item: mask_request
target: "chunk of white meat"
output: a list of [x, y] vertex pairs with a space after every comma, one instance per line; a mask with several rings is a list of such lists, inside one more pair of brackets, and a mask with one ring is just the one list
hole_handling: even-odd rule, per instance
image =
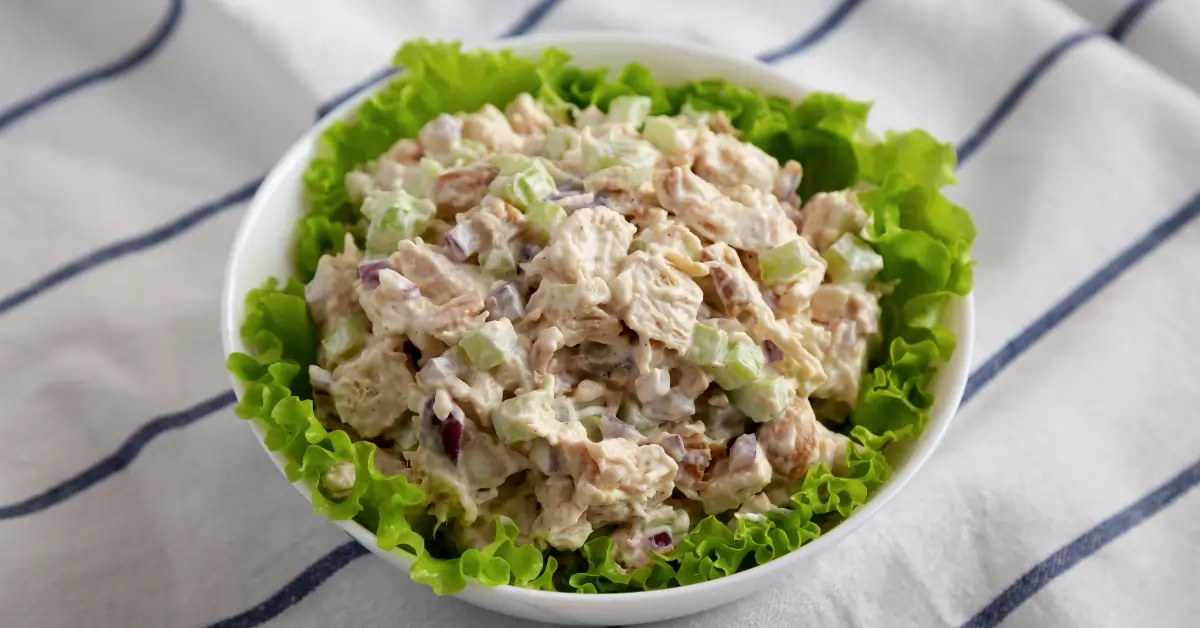
[[633, 248], [664, 256], [671, 264], [691, 277], [701, 277], [708, 274], [708, 267], [696, 261], [703, 246], [702, 241], [683, 224], [670, 218], [664, 209], [658, 208], [651, 208], [644, 213], [644, 220], [633, 241]]
[[348, 199], [355, 205], [359, 205], [372, 192], [379, 190], [392, 190], [401, 188], [408, 168], [419, 161], [423, 153], [421, 145], [414, 139], [403, 139], [394, 144], [388, 151], [362, 169], [353, 170], [347, 173], [344, 179]]
[[453, 215], [478, 205], [487, 196], [491, 182], [498, 176], [500, 169], [492, 163], [485, 161], [481, 161], [443, 173], [435, 179], [430, 195], [431, 200], [437, 205], [439, 217], [449, 220]]
[[440, 303], [422, 295], [415, 282], [393, 270], [385, 268], [379, 272], [379, 286], [372, 290], [362, 290], [359, 295], [359, 302], [370, 321], [376, 334], [386, 334], [410, 338], [423, 350], [430, 345], [423, 341], [426, 336], [451, 344], [455, 343], [467, 332], [481, 325], [487, 318], [482, 295], [477, 291], [472, 290]]
[[769, 339], [776, 344], [802, 381], [817, 383], [825, 378], [819, 357], [821, 343], [825, 336], [824, 330], [803, 318], [780, 319], [766, 302], [759, 286], [744, 268], [735, 250], [723, 243], [717, 243], [704, 248], [701, 259], [709, 263], [713, 285], [726, 316], [745, 325], [748, 333], [759, 344]]
[[574, 283], [595, 277], [608, 278], [616, 274], [618, 264], [626, 255], [637, 229], [619, 214], [606, 207], [586, 207], [575, 212], [551, 235], [549, 243], [526, 267], [527, 272], [560, 283]]
[[595, 525], [621, 522], [662, 503], [671, 493], [674, 487], [673, 481], [678, 468], [676, 462], [657, 444], [640, 445], [630, 440], [609, 438], [598, 443], [582, 442], [570, 448], [567, 453], [567, 465], [571, 476], [575, 478], [575, 502], [586, 505], [588, 519]]
[[457, 263], [447, 257], [438, 249], [426, 243], [405, 240], [399, 242], [398, 250], [390, 257], [398, 271], [417, 285], [421, 295], [440, 305], [444, 304], [455, 298], [470, 294], [478, 297], [480, 301], [484, 299], [489, 286], [476, 265]]
[[536, 486], [535, 492], [542, 511], [533, 522], [532, 536], [560, 550], [573, 550], [581, 547], [593, 531], [593, 525], [585, 516], [587, 505], [575, 500], [575, 482], [570, 476], [552, 476], [546, 478]]
[[545, 376], [550, 372], [555, 353], [564, 345], [564, 335], [557, 327], [549, 326], [541, 329], [531, 347], [528, 364], [531, 372]]
[[411, 406], [410, 396], [415, 393], [413, 367], [403, 349], [403, 340], [369, 335], [365, 348], [354, 358], [343, 363], [332, 372], [332, 385], [328, 388], [336, 410], [342, 422], [352, 427], [364, 438], [376, 437], [395, 424]]
[[713, 467], [710, 477], [699, 492], [706, 514], [716, 514], [735, 509], [761, 491], [769, 484], [772, 478], [772, 468], [755, 436], [751, 433], [739, 436], [730, 449], [729, 456], [716, 463]]
[[346, 234], [343, 252], [336, 255], [323, 255], [319, 261], [317, 269], [312, 280], [305, 287], [305, 297], [310, 315], [320, 330], [323, 337], [332, 331], [347, 317], [361, 312], [356, 291], [356, 283], [358, 279], [358, 266], [362, 259], [362, 254], [357, 247], [352, 235]]
[[822, 343], [822, 364], [828, 379], [813, 393], [816, 397], [832, 399], [846, 404], [851, 408], [856, 407], [862, 377], [866, 369], [870, 351], [878, 336], [880, 311], [877, 299], [860, 284], [825, 284], [812, 297], [812, 318], [830, 331], [827, 342]]
[[857, 233], [867, 224], [867, 215], [860, 205], [854, 192], [850, 191], [836, 191], [838, 192], [817, 193], [804, 204], [801, 214], [803, 226], [800, 234], [811, 243], [815, 249], [822, 252], [841, 236], [846, 233]]
[[781, 483], [789, 484], [803, 477], [810, 465], [816, 462], [822, 462], [836, 472], [844, 471], [846, 448], [849, 440], [844, 436], [830, 431], [818, 421], [808, 400], [797, 395], [783, 415], [761, 426], [758, 431], [758, 437], [766, 457], [774, 471], [774, 478]]
[[487, 104], [478, 111], [474, 113], [462, 116], [462, 137], [480, 143], [487, 149], [488, 153], [506, 153], [521, 152], [524, 145], [524, 138], [517, 134], [503, 113], [491, 104]]
[[743, 184], [764, 192], [773, 192], [776, 179], [780, 168], [777, 160], [753, 144], [743, 142], [731, 135], [713, 133], [706, 128], [701, 128], [695, 148], [695, 157], [692, 169], [697, 175], [721, 189], [731, 189]]
[[547, 130], [555, 125], [554, 121], [545, 111], [543, 104], [526, 93], [522, 93], [512, 102], [507, 107], [505, 113], [512, 129], [517, 133], [523, 135], [544, 134]]
[[779, 202], [773, 195], [745, 186], [735, 187], [730, 193], [738, 198], [731, 198], [716, 187], [690, 171], [677, 167], [655, 173], [655, 185], [659, 202], [663, 207], [675, 215], [694, 232], [714, 242], [724, 242], [737, 249], [762, 252], [796, 237], [796, 226], [787, 216]]
[[576, 114], [575, 119], [575, 127], [581, 129], [595, 127], [599, 127], [607, 123], [607, 116], [594, 105], [590, 106]]
[[418, 141], [424, 155], [439, 162], [444, 165], [450, 165], [458, 158], [463, 132], [463, 121], [460, 117], [448, 114], [441, 114], [424, 125], [418, 134]]
[[687, 349], [700, 305], [703, 299], [703, 292], [697, 284], [661, 256], [639, 251], [627, 256], [622, 270], [612, 283], [613, 303], [627, 325], [639, 334], [642, 339], [660, 342], [668, 348], [681, 352]]
[[466, 212], [459, 214], [457, 218], [458, 224], [466, 224], [474, 235], [481, 251], [497, 250], [508, 246], [518, 236], [526, 222], [524, 215], [516, 208], [491, 195], [483, 198], [481, 203]]
[[569, 347], [576, 346], [585, 341], [592, 341], [608, 344], [615, 341], [623, 330], [621, 320], [601, 307], [610, 302], [612, 295], [611, 290], [603, 278], [595, 277], [572, 284], [564, 284], [546, 280], [541, 283], [528, 302], [523, 326], [540, 322], [542, 327], [557, 327], [563, 335], [562, 345]]
[[[799, 205], [798, 187], [802, 179], [803, 171], [801, 164], [793, 160], [788, 160], [779, 171], [776, 177], [772, 191], [775, 196], [785, 208], [785, 210], [799, 210]], [[798, 213], [791, 217], [795, 220], [800, 217]], [[793, 212], [789, 211], [789, 216]]]

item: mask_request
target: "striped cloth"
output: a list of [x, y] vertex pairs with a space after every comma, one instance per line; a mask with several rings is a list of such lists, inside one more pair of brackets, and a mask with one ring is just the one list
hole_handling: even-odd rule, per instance
[[533, 31], [619, 29], [661, 34], [764, 60], [811, 86], [876, 101], [874, 122], [881, 127], [922, 127], [959, 147], [961, 180], [951, 197], [971, 210], [979, 227], [977, 289], [979, 332], [967, 400], [941, 449], [904, 493], [850, 540], [777, 588], [730, 606], [663, 626], [1084, 626], [1191, 626], [1200, 612], [1195, 565], [1200, 562], [1200, 421], [1196, 420], [1200, 366], [1200, 224], [1200, 3], [1195, 0], [1003, 0], [859, 0], [651, 3], [639, 0], [250, 1], [126, 0], [122, 3], [20, 0], [0, 4], [0, 388], [4, 400], [0, 484], [0, 626], [522, 626], [527, 624], [434, 596], [356, 545], [294, 494], [230, 410], [233, 400], [219, 350], [217, 308], [224, 258], [246, 203], [274, 159], [325, 109], [378, 70], [400, 40], [414, 35], [481, 40]]

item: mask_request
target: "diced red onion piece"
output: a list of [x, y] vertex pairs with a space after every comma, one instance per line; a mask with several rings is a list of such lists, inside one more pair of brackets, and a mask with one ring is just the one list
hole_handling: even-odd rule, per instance
[[[378, 272], [379, 289], [385, 291], [385, 293], [400, 299], [411, 299], [421, 296], [420, 290], [418, 285], [406, 277], [391, 269], [381, 268]], [[390, 270], [389, 274], [382, 274], [382, 270]]]
[[358, 276], [362, 283], [363, 288], [369, 290], [375, 289], [379, 284], [379, 271], [385, 268], [395, 270], [394, 264], [388, 259], [380, 259], [376, 260], [370, 260], [361, 262], [357, 268], [358, 272]]
[[769, 339], [767, 339], [761, 344], [768, 363], [780, 361], [784, 359], [784, 355], [776, 343]]
[[443, 242], [447, 257], [459, 262], [464, 261], [479, 250], [479, 240], [468, 224], [460, 223], [444, 235]]
[[537, 468], [548, 476], [561, 474], [563, 471], [563, 466], [562, 453], [559, 447], [551, 445], [544, 440], [540, 439], [533, 444], [530, 453], [530, 459]]
[[649, 537], [649, 541], [650, 547], [656, 550], [664, 549], [673, 545], [673, 539], [669, 530], [664, 530], [654, 534]]
[[315, 392], [322, 393], [327, 393], [333, 385], [332, 375], [329, 371], [316, 365], [309, 365], [309, 376], [311, 384]]
[[491, 321], [505, 318], [512, 319], [519, 319], [524, 313], [524, 303], [515, 282], [504, 282], [493, 289], [485, 302], [485, 306], [490, 315]]
[[463, 431], [464, 416], [460, 408], [456, 405], [452, 405], [450, 415], [444, 420], [440, 420], [434, 411], [435, 395], [430, 395], [423, 405], [421, 415], [421, 443], [425, 446], [440, 450], [449, 458], [452, 463], [457, 464], [461, 450]]
[[744, 434], [736, 439], [730, 451], [730, 463], [731, 467], [742, 467], [747, 466], [753, 463], [757, 456], [757, 442], [754, 434]]
[[659, 443], [667, 455], [678, 462], [683, 460], [686, 454], [685, 444], [681, 436], [677, 434], [667, 434], [661, 439]]
[[458, 463], [461, 450], [463, 433], [463, 421], [461, 409], [455, 404], [446, 420], [440, 422], [439, 431], [443, 452], [454, 465]]
[[417, 382], [423, 386], [433, 389], [439, 388], [450, 379], [457, 377], [459, 368], [458, 360], [453, 355], [452, 351], [428, 360], [416, 375]]
[[556, 189], [548, 198], [550, 200], [556, 200], [584, 192], [583, 180], [573, 177], [569, 177], [557, 184]]
[[604, 438], [632, 438], [636, 439], [639, 435], [637, 431], [615, 417], [608, 414], [603, 414], [600, 420], [600, 432]]
[[542, 247], [536, 244], [524, 244], [520, 250], [520, 261], [523, 263], [532, 260], [537, 254], [541, 252]]
[[568, 215], [579, 209], [586, 207], [592, 207], [597, 205], [597, 196], [592, 193], [584, 192], [563, 197], [556, 202], [563, 208]]

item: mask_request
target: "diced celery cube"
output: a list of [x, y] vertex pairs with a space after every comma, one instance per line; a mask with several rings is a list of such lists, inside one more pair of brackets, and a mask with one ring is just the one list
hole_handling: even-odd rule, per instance
[[756, 380], [731, 393], [731, 398], [735, 406], [756, 422], [765, 422], [775, 419], [783, 413], [791, 402], [795, 393], [787, 379], [776, 377], [769, 377]]
[[425, 198], [429, 197], [437, 177], [445, 172], [445, 168], [438, 162], [428, 158], [422, 158], [416, 165], [409, 168], [404, 172], [403, 189], [414, 197]]
[[501, 169], [500, 175], [511, 175], [522, 171], [532, 166], [534, 160], [526, 155], [515, 153], [503, 153], [490, 156], [487, 160]]
[[640, 126], [646, 118], [652, 106], [652, 101], [649, 97], [641, 96], [621, 96], [613, 99], [609, 105], [608, 122], [631, 125], [636, 128]]
[[[503, 173], [504, 166], [501, 166], [502, 174], [496, 177], [488, 188], [490, 192], [522, 210], [526, 209], [535, 202], [545, 198], [556, 189], [556, 183], [543, 164], [536, 160], [532, 160], [523, 168], [511, 171], [508, 175]], [[508, 164], [510, 168], [516, 168], [516, 162], [512, 161]]]
[[512, 276], [516, 274], [517, 264], [515, 257], [511, 248], [506, 246], [482, 252], [479, 255], [479, 261], [482, 268], [494, 277], [500, 278]]
[[776, 285], [786, 283], [795, 279], [814, 263], [817, 253], [805, 240], [798, 238], [775, 247], [761, 255], [759, 259], [762, 281], [768, 285]]
[[537, 389], [514, 397], [504, 401], [494, 408], [491, 414], [492, 426], [500, 440], [508, 445], [546, 436], [547, 426], [557, 423], [552, 405], [553, 397], [548, 391]]
[[757, 379], [764, 365], [765, 357], [761, 348], [757, 345], [752, 343], [735, 341], [730, 343], [725, 359], [720, 366], [713, 368], [711, 372], [717, 384], [723, 389], [729, 391], [735, 390]]
[[429, 199], [418, 199], [403, 190], [372, 192], [364, 201], [360, 211], [370, 220], [366, 238], [366, 249], [369, 254], [386, 254], [394, 251], [399, 241], [417, 237], [427, 228], [429, 219], [435, 214], [436, 206]]
[[627, 166], [636, 170], [644, 170], [652, 168], [661, 155], [650, 143], [643, 140], [624, 138], [616, 138], [609, 140], [594, 139], [590, 134], [584, 134], [582, 144], [585, 169], [590, 173], [614, 166]]
[[728, 335], [724, 330], [697, 322], [693, 328], [690, 345], [685, 354], [684, 359], [699, 366], [716, 367], [724, 363], [729, 346]]
[[459, 344], [472, 364], [479, 370], [489, 370], [505, 362], [518, 348], [518, 337], [509, 319], [500, 319], [485, 323], [479, 328], [463, 337]]
[[486, 146], [479, 142], [467, 139], [463, 139], [455, 143], [451, 153], [452, 160], [451, 167], [458, 168], [476, 162], [485, 156], [488, 151]]
[[541, 200], [531, 203], [525, 210], [525, 216], [531, 229], [541, 237], [546, 237], [567, 218], [565, 210], [559, 205], [550, 201]]
[[663, 116], [652, 116], [646, 119], [643, 135], [647, 141], [666, 154], [678, 154], [688, 150], [694, 145], [696, 137], [696, 130], [681, 127], [677, 121], [671, 118]]
[[578, 140], [579, 134], [577, 130], [567, 127], [552, 127], [547, 131], [542, 150], [544, 156], [553, 160], [559, 160], [563, 159], [566, 153], [573, 148]]
[[838, 283], [849, 282], [868, 282], [883, 269], [883, 258], [867, 244], [855, 236], [847, 233], [843, 235], [822, 254], [828, 264], [827, 272], [833, 281]]
[[357, 315], [345, 317], [332, 332], [322, 340], [322, 346], [330, 359], [342, 359], [358, 352], [364, 346], [367, 333], [367, 322], [364, 317]]
[[714, 114], [710, 111], [703, 111], [696, 109], [689, 101], [682, 106], [680, 113], [676, 116], [676, 120], [680, 120], [692, 125], [699, 126], [707, 126], [708, 122]]

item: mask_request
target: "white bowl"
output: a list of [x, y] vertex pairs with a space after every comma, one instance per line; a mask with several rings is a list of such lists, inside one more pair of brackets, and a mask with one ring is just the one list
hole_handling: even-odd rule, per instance
[[[489, 587], [472, 583], [456, 597], [473, 605], [532, 620], [569, 624], [611, 625], [641, 623], [678, 617], [704, 611], [774, 585], [787, 574], [800, 571], [820, 553], [832, 549], [874, 515], [909, 482], [940, 441], [956, 411], [966, 383], [974, 335], [973, 299], [969, 296], [950, 303], [945, 322], [960, 340], [952, 359], [940, 371], [931, 386], [937, 399], [926, 428], [917, 440], [888, 452], [896, 473], [861, 510], [834, 529], [796, 551], [774, 561], [722, 579], [661, 591], [592, 595], [538, 591], [509, 586]], [[301, 174], [313, 155], [316, 138], [333, 121], [344, 117], [368, 94], [364, 93], [332, 111], [294, 144], [267, 176], [254, 198], [236, 236], [227, 269], [222, 306], [223, 346], [226, 354], [246, 351], [238, 332], [244, 316], [244, 296], [271, 276], [283, 278], [292, 274], [293, 228], [303, 212]], [[614, 71], [635, 60], [649, 67], [659, 80], [672, 83], [718, 76], [745, 86], [797, 100], [820, 85], [803, 86], [756, 61], [725, 55], [694, 46], [632, 35], [563, 33], [531, 36], [489, 43], [480, 47], [511, 49], [523, 56], [535, 56], [544, 47], [559, 46], [573, 55], [575, 64], [586, 67], [604, 66]], [[377, 549], [375, 534], [352, 521], [337, 521], [338, 525], [377, 555], [407, 573], [411, 560], [407, 555]], [[267, 451], [281, 471], [286, 460], [279, 455]], [[311, 501], [309, 491], [296, 484], [297, 489]], [[255, 436], [261, 444], [264, 434], [255, 427]], [[241, 383], [234, 381], [235, 390], [241, 393]]]

